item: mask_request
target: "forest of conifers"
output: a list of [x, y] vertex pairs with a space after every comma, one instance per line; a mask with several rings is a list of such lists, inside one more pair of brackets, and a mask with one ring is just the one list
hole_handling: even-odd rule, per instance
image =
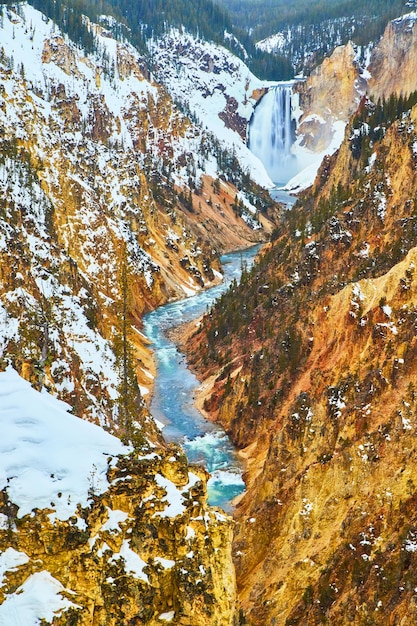
[[284, 29], [289, 26], [318, 24], [327, 20], [333, 20], [352, 17], [360, 20], [365, 17], [369, 19], [369, 23], [377, 25], [380, 31], [385, 26], [388, 20], [396, 17], [404, 12], [404, 7], [415, 4], [414, 0], [406, 2], [405, 0], [362, 0], [294, 0], [290, 2], [286, 0], [217, 0], [219, 4], [227, 8], [232, 17], [233, 24], [243, 29], [251, 29], [255, 39], [261, 39]]
[[[211, 0], [137, 0], [133, 3], [129, 0], [101, 0], [94, 2], [87, 0], [67, 0], [63, 2], [54, 2], [54, 0], [29, 0], [29, 3], [55, 21], [59, 27], [88, 51], [94, 49], [94, 39], [82, 19], [82, 14], [86, 15], [93, 21], [99, 21], [99, 16], [106, 15], [114, 17], [119, 23], [113, 33], [117, 36], [123, 36], [146, 55], [147, 48], [146, 42], [150, 37], [161, 35], [172, 27], [181, 28], [206, 40], [221, 44], [245, 60], [254, 74], [264, 79], [284, 80], [293, 77], [293, 68], [290, 59], [280, 55], [272, 55], [257, 49], [254, 40], [247, 32], [233, 27], [228, 12]], [[9, 4], [8, 0], [0, 0], [0, 4]], [[225, 38], [225, 32], [235, 36]]]
[[[59, 27], [88, 51], [94, 48], [94, 38], [83, 21], [82, 14], [86, 15], [93, 21], [99, 21], [99, 16], [109, 15], [115, 18], [117, 25], [112, 29], [115, 35], [130, 40], [143, 54], [147, 54], [147, 40], [162, 34], [172, 27], [181, 28], [206, 40], [223, 45], [242, 58], [258, 78], [272, 80], [286, 80], [293, 77], [295, 72], [308, 72], [337, 46], [351, 40], [362, 46], [378, 40], [388, 20], [400, 15], [408, 6], [411, 10], [417, 6], [417, 0], [369, 0], [365, 3], [361, 0], [249, 0], [134, 0], [100, 0], [96, 3], [89, 0], [66, 0], [62, 3], [51, 0], [28, 0], [34, 7], [42, 11], [57, 23]], [[287, 39], [280, 50], [270, 53], [255, 46], [256, 42], [278, 32], [287, 33]], [[225, 32], [235, 36], [225, 38]], [[0, 0], [0, 4], [8, 4], [6, 0]]]
[[259, 41], [277, 33], [283, 33], [279, 48], [273, 52], [291, 60], [295, 72], [308, 73], [338, 46], [345, 44], [350, 40], [356, 44], [365, 47], [371, 42], [376, 43], [382, 34], [388, 21], [416, 8], [417, 0], [370, 0], [366, 2], [358, 0], [216, 0], [228, 10], [234, 27], [250, 33], [254, 41]]

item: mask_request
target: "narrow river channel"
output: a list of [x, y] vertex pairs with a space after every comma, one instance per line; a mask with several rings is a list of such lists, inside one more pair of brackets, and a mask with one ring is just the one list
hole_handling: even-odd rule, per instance
[[187, 367], [186, 360], [166, 334], [169, 329], [198, 318], [207, 310], [235, 278], [239, 280], [243, 264], [251, 266], [260, 246], [255, 246], [248, 249], [222, 256], [224, 279], [222, 283], [188, 298], [162, 306], [144, 317], [144, 333], [151, 342], [157, 365], [157, 370], [151, 407], [151, 414], [164, 425], [163, 433], [166, 440], [177, 442], [181, 444], [190, 462], [202, 464], [211, 474], [208, 485], [209, 503], [230, 510], [232, 499], [244, 490], [240, 465], [235, 451], [229, 439], [220, 426], [208, 422], [194, 406], [194, 394], [199, 385], [199, 381]]

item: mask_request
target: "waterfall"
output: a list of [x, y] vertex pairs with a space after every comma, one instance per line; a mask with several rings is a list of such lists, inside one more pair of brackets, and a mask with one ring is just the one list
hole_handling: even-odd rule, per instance
[[293, 142], [291, 118], [291, 96], [292, 88], [290, 83], [281, 83], [269, 90], [262, 98], [256, 107], [249, 126], [249, 148], [263, 163], [269, 175], [274, 183], [285, 183], [297, 173], [296, 159], [291, 152], [291, 147]]

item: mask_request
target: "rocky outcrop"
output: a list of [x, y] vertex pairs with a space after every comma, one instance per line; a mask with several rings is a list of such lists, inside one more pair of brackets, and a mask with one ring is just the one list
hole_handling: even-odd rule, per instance
[[417, 62], [416, 58], [417, 38], [417, 13], [413, 12], [389, 23], [381, 40], [372, 52], [371, 60], [368, 68], [370, 73], [369, 86], [369, 91], [376, 98], [388, 98], [392, 94], [407, 96], [417, 89]]
[[[10, 503], [0, 505], [1, 514], [6, 516], [12, 531], [0, 531], [0, 545], [3, 552], [12, 549], [29, 557], [23, 567], [13, 567], [7, 572], [0, 590], [2, 601], [10, 602], [15, 592], [24, 589], [28, 580], [46, 572], [62, 585], [62, 592], [70, 601], [71, 607], [53, 620], [54, 625], [117, 625], [134, 620], [152, 626], [169, 622], [186, 626], [194, 625], [232, 626], [235, 616], [235, 580], [230, 548], [232, 533], [232, 521], [205, 505], [205, 478], [188, 475], [185, 461], [173, 462], [171, 450], [157, 461], [124, 460], [112, 474], [110, 490], [100, 498], [95, 497], [90, 506], [68, 521], [51, 523], [48, 512], [38, 511], [35, 517], [26, 517], [15, 521], [10, 511]], [[164, 512], [165, 482], [190, 502], [181, 514], [167, 517]], [[192, 487], [187, 489], [188, 477], [197, 479]], [[170, 479], [165, 478], [161, 471], [171, 475]]]
[[294, 88], [295, 93], [299, 95], [299, 104], [302, 114], [298, 121], [297, 134], [300, 139], [301, 145], [315, 152], [322, 152], [330, 145], [335, 131], [334, 124], [338, 121], [346, 122], [357, 107], [361, 97], [366, 92], [366, 82], [361, 76], [359, 65], [355, 59], [355, 51], [353, 45], [350, 43], [344, 46], [337, 47], [330, 57], [326, 58], [321, 65], [316, 68], [305, 82], [297, 83]]
[[219, 113], [219, 118], [224, 122], [226, 127], [231, 129], [238, 133], [244, 141], [246, 140], [247, 120], [238, 114], [238, 103], [236, 99], [232, 96], [226, 95], [226, 105], [224, 110]]
[[66, 75], [81, 78], [82, 75], [78, 68], [78, 66], [75, 52], [66, 43], [64, 37], [60, 35], [57, 35], [45, 41], [42, 53], [41, 60], [43, 64], [48, 64], [52, 63], [61, 69]]
[[[0, 497], [0, 622], [11, 625], [19, 622], [82, 626], [119, 626], [130, 622], [154, 626], [162, 624], [232, 626], [236, 617], [234, 569], [231, 558], [232, 520], [208, 506], [206, 500], [206, 475], [202, 469], [189, 467], [184, 455], [175, 445], [149, 445], [145, 438], [133, 450], [100, 429], [64, 412], [68, 407], [31, 389], [12, 369], [0, 373], [0, 399], [2, 427]], [[70, 429], [64, 438], [60, 430]], [[89, 475], [82, 474], [90, 468]]]

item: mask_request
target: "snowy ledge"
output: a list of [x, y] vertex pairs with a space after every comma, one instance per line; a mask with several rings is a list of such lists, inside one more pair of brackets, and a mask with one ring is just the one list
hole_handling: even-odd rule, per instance
[[69, 414], [70, 406], [45, 392], [38, 392], [9, 366], [5, 372], [0, 373], [0, 430], [2, 434], [0, 442], [0, 490], [6, 489], [10, 500], [19, 507], [17, 517], [21, 518], [37, 509], [50, 509], [52, 518], [66, 520], [76, 513], [78, 506], [85, 507], [92, 493], [96, 495], [102, 494], [108, 487], [107, 473], [109, 466], [118, 455], [130, 453], [130, 449], [100, 427]]

